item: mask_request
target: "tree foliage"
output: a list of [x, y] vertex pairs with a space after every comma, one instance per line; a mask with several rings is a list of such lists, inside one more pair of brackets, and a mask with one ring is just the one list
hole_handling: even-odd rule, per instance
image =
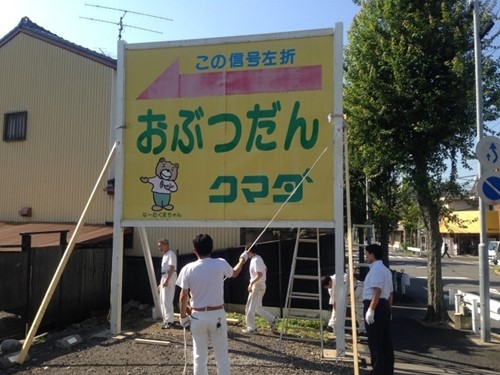
[[[365, 175], [377, 182], [377, 189], [371, 193], [377, 194], [380, 207], [385, 206], [386, 213], [397, 206], [397, 195], [388, 194], [388, 186], [406, 181], [414, 193], [424, 223], [430, 234], [430, 247], [428, 255], [428, 306], [427, 321], [443, 321], [449, 319], [443, 296], [440, 249], [442, 241], [439, 231], [439, 221], [443, 208], [442, 198], [449, 189], [456, 189], [456, 184], [443, 178], [449, 159], [456, 167], [457, 155], [470, 156], [476, 136], [475, 113], [474, 68], [472, 14], [467, 0], [364, 0], [359, 2], [361, 8], [348, 33], [349, 42], [345, 52], [345, 104], [349, 125], [350, 153], [354, 155], [353, 168], [362, 168]], [[498, 118], [499, 110], [498, 86], [500, 69], [495, 54], [484, 55], [485, 115], [490, 120]], [[495, 4], [482, 7], [482, 24], [492, 19], [491, 12]], [[492, 50], [495, 35], [483, 38], [484, 47]]]

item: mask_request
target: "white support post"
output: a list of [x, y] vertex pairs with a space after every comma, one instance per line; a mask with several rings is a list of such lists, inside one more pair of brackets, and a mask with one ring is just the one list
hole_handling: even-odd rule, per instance
[[147, 234], [144, 227], [138, 227], [146, 266], [152, 294], [154, 302], [155, 308], [156, 316], [161, 316], [161, 311], [159, 297], [158, 288], [155, 275], [154, 270], [152, 259], [151, 252], [148, 239]]
[[479, 307], [479, 302], [477, 299], [473, 299], [471, 302], [472, 318], [472, 328], [473, 332], [477, 334], [479, 332], [478, 321], [480, 316]]
[[448, 298], [448, 303], [450, 307], [454, 302], [455, 306], [455, 312], [457, 312], [457, 305], [456, 301], [457, 289], [453, 288], [451, 288], [449, 289]]
[[116, 111], [116, 141], [117, 147], [115, 169], [115, 185], [113, 223], [113, 248], [111, 278], [110, 309], [110, 330], [112, 334], [116, 335], [121, 332], [122, 294], [123, 264], [124, 240], [123, 242], [124, 230], [122, 225], [123, 207], [123, 188], [124, 162], [123, 145], [125, 124], [124, 107], [124, 96], [125, 90], [124, 75], [124, 57], [126, 42], [120, 39], [117, 46], [118, 50], [117, 67]]
[[459, 314], [460, 312], [460, 308], [462, 301], [462, 295], [457, 293], [456, 295], [455, 293], [455, 313]]
[[[344, 136], [343, 95], [343, 23], [336, 23], [334, 32], [333, 49], [334, 54], [333, 59], [334, 63], [333, 80], [334, 85], [333, 96], [333, 119], [334, 161], [333, 169], [334, 183], [334, 210], [335, 232], [335, 262], [336, 286], [335, 290], [336, 296], [336, 310], [337, 314], [335, 334], [336, 334], [336, 358], [345, 356], [345, 312], [346, 298], [343, 286], [344, 264], [344, 211]], [[349, 229], [350, 222], [346, 225]], [[349, 201], [346, 206], [349, 207]]]

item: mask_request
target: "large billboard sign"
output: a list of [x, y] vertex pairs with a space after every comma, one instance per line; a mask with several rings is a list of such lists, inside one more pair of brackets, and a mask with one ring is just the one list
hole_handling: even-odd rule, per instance
[[123, 194], [122, 217], [125, 224], [140, 221], [142, 226], [170, 225], [175, 226], [263, 226], [274, 216], [276, 228], [298, 222], [332, 228], [334, 220], [334, 125], [327, 120], [334, 107], [334, 80], [341, 86], [343, 77], [334, 77], [334, 29], [303, 32], [145, 44], [125, 44], [123, 55], [124, 116], [123, 141]]

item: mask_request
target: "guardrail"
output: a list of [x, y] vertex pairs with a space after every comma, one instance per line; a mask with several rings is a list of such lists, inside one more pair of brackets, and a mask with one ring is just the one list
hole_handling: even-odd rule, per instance
[[401, 271], [393, 271], [393, 288], [395, 293], [398, 293], [404, 295], [406, 294], [406, 286], [410, 286], [410, 279], [409, 275], [404, 272], [404, 269], [401, 269]]
[[421, 248], [415, 247], [407, 247], [406, 250], [416, 253], [420, 256], [422, 256], [423, 250]]
[[[468, 309], [472, 316], [472, 329], [474, 333], [479, 333], [479, 325], [478, 323], [481, 311], [480, 304], [480, 296], [472, 293], [463, 292], [458, 289], [450, 288], [449, 291], [449, 304], [451, 305], [453, 300], [455, 308], [455, 314], [466, 314]], [[490, 299], [490, 319], [500, 321], [500, 302], [495, 300]]]

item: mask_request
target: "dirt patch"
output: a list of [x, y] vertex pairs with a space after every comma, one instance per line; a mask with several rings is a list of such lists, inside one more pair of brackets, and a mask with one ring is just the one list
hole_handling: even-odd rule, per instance
[[[122, 334], [113, 338], [109, 333], [109, 324], [104, 317], [90, 319], [80, 324], [69, 327], [63, 331], [50, 334], [34, 343], [29, 350], [29, 359], [22, 365], [15, 365], [1, 370], [3, 374], [144, 374], [152, 375], [182, 374], [186, 363], [186, 374], [192, 374], [192, 347], [190, 334], [186, 333], [186, 345], [184, 329], [162, 330], [158, 321], [151, 319], [151, 309], [129, 311], [122, 317]], [[239, 375], [254, 374], [292, 375], [297, 374], [353, 374], [353, 364], [320, 360], [319, 342], [309, 342], [289, 340], [279, 341], [279, 335], [274, 334], [269, 330], [262, 330], [256, 335], [246, 335], [241, 332], [243, 324], [229, 326], [229, 346], [232, 372]], [[73, 334], [77, 334], [82, 338], [82, 342], [68, 349], [61, 348], [56, 341]], [[216, 369], [213, 353], [209, 358], [209, 374], [216, 374]], [[334, 348], [334, 341], [326, 341], [325, 348]], [[367, 369], [361, 369], [360, 374], [368, 374]]]

